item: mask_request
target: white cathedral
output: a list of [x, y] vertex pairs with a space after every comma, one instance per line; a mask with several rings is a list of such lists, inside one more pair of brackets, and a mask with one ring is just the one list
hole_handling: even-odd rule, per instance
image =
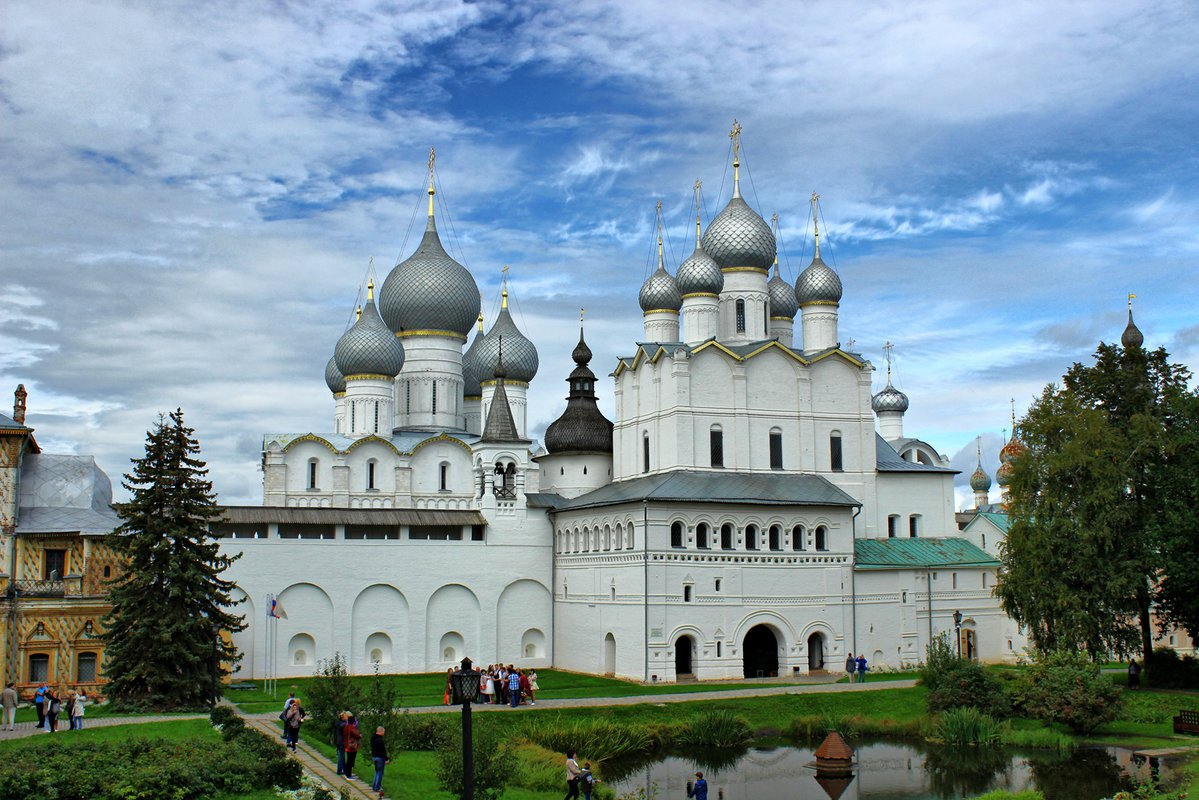
[[[581, 326], [565, 411], [536, 443], [528, 438], [527, 395], [539, 367], [537, 350], [510, 316], [506, 281], [501, 312], [485, 333], [475, 279], [443, 249], [435, 223], [431, 159], [428, 223], [418, 249], [389, 273], [375, 300], [372, 282], [357, 320], [341, 337], [325, 372], [334, 411], [327, 432], [266, 435], [263, 444], [263, 506], [224, 508], [223, 549], [243, 555], [230, 569], [249, 627], [233, 637], [243, 653], [238, 677], [311, 675], [317, 661], [341, 652], [354, 673], [443, 671], [468, 655], [477, 663], [502, 662], [656, 681], [788, 676], [842, 668], [848, 653], [864, 654], [873, 669], [909, 667], [922, 660], [930, 638], [948, 632], [966, 656], [991, 662], [1016, 657], [1025, 643], [994, 597], [998, 538], [974, 542], [955, 525], [953, 471], [933, 447], [903, 430], [908, 398], [890, 384], [873, 394], [874, 366], [841, 345], [838, 314], [842, 280], [821, 258], [818, 228], [814, 258], [793, 286], [780, 278], [773, 229], [741, 198], [736, 136], [732, 198], [703, 231], [697, 210], [695, 250], [670, 274], [663, 260], [659, 225], [658, 266], [639, 291], [645, 329], [614, 369], [615, 424], [599, 412], [590, 352]], [[268, 624], [266, 602], [274, 594], [287, 617]]]

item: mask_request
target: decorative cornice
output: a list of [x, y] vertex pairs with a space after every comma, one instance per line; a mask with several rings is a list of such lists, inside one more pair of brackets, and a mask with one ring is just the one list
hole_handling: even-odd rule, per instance
[[833, 301], [816, 300], [814, 301], [808, 301], [800, 304], [800, 308], [804, 308], [808, 306], [830, 306], [835, 307], [839, 306], [839, 302]]
[[292, 446], [298, 443], [311, 441], [321, 444], [335, 454], [340, 452], [334, 445], [324, 438], [312, 433], [308, 433], [293, 439], [283, 447], [283, 452], [287, 452]]
[[413, 456], [420, 450], [428, 445], [438, 443], [445, 442], [457, 445], [469, 453], [473, 452], [471, 446], [459, 439], [443, 432], [437, 436], [431, 437], [420, 442], [412, 448], [408, 455]]
[[[504, 384], [507, 388], [512, 386], [526, 388], [530, 385], [528, 382], [504, 378]], [[480, 386], [492, 386], [496, 384], [496, 378], [483, 381], [480, 381]]]
[[345, 391], [340, 391], [342, 392], [334, 392], [333, 395], [334, 399], [340, 399], [344, 397], [346, 393]]
[[346, 381], [378, 380], [389, 381], [393, 380], [393, 376], [383, 374], [363, 373], [358, 374], [344, 376]]

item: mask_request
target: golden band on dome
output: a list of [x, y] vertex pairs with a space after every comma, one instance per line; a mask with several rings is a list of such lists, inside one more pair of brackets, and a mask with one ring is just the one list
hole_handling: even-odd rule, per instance
[[340, 391], [342, 392], [335, 392], [334, 391], [333, 396], [335, 399], [339, 399], [344, 397], [346, 393], [345, 391]]
[[383, 380], [388, 381], [392, 380], [394, 376], [382, 374], [362, 373], [345, 376], [345, 381], [378, 380]]
[[[504, 386], [528, 387], [529, 383], [525, 381], [504, 378]], [[480, 381], [480, 386], [494, 386], [498, 380], [494, 378]]]
[[691, 293], [683, 294], [682, 297], [684, 300], [689, 298], [702, 297], [706, 297], [717, 298], [720, 296], [716, 293], [706, 292], [693, 292]]
[[800, 303], [800, 307], [803, 308], [809, 306], [839, 306], [839, 302], [837, 301], [813, 300]]
[[404, 330], [395, 334], [397, 338], [405, 338], [419, 336], [441, 336], [454, 339], [461, 342], [465, 343], [468, 337], [455, 331], [428, 329]]
[[676, 316], [679, 314], [679, 310], [670, 309], [651, 309], [643, 311], [643, 315], [648, 315], [653, 314], [664, 313], [671, 314]]
[[769, 272], [768, 268], [763, 268], [748, 266], [736, 266], [732, 267], [721, 267], [721, 273], [740, 272], [757, 272], [765, 275]]
[[773, 316], [773, 315], [768, 318], [771, 320], [785, 321], [792, 322], [794, 317], [780, 316]]

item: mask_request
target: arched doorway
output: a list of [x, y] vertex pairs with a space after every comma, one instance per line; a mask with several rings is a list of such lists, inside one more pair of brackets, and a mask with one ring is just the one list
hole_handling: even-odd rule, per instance
[[823, 636], [819, 633], [814, 633], [807, 639], [808, 665], [809, 671], [819, 671], [824, 669], [825, 665], [824, 640]]
[[970, 619], [963, 622], [961, 628], [960, 634], [961, 638], [961, 654], [962, 658], [972, 661], [978, 660], [978, 649], [977, 634], [974, 620]]
[[765, 625], [757, 625], [749, 630], [745, 637], [743, 645], [743, 659], [744, 677], [748, 678], [777, 676], [778, 668], [778, 641], [774, 632]]
[[616, 642], [613, 633], [608, 633], [605, 637], [603, 651], [603, 670], [605, 675], [611, 676], [615, 675], [616, 667]]
[[676, 677], [693, 677], [693, 662], [692, 664], [694, 646], [692, 637], [684, 635], [677, 639], [675, 645], [675, 673]]

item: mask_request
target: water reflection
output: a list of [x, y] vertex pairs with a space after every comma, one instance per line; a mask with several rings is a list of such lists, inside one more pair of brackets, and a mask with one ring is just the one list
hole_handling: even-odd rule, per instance
[[[819, 777], [813, 767], [815, 747], [754, 747], [742, 753], [692, 753], [605, 767], [605, 778], [618, 794], [630, 788], [656, 786], [660, 798], [685, 797], [686, 783], [698, 768], [705, 771], [713, 800], [722, 794], [725, 800], [944, 800], [981, 794], [998, 788], [1013, 791], [1038, 788], [1048, 800], [1093, 800], [1111, 795], [1130, 785], [1124, 769], [1131, 766], [1131, 753], [1116, 748], [1079, 750], [1064, 755], [1051, 751], [1021, 751], [940, 747], [912, 741], [860, 741], [855, 741], [858, 764], [850, 778]], [[1169, 780], [1169, 770], [1163, 769], [1162, 778]]]

